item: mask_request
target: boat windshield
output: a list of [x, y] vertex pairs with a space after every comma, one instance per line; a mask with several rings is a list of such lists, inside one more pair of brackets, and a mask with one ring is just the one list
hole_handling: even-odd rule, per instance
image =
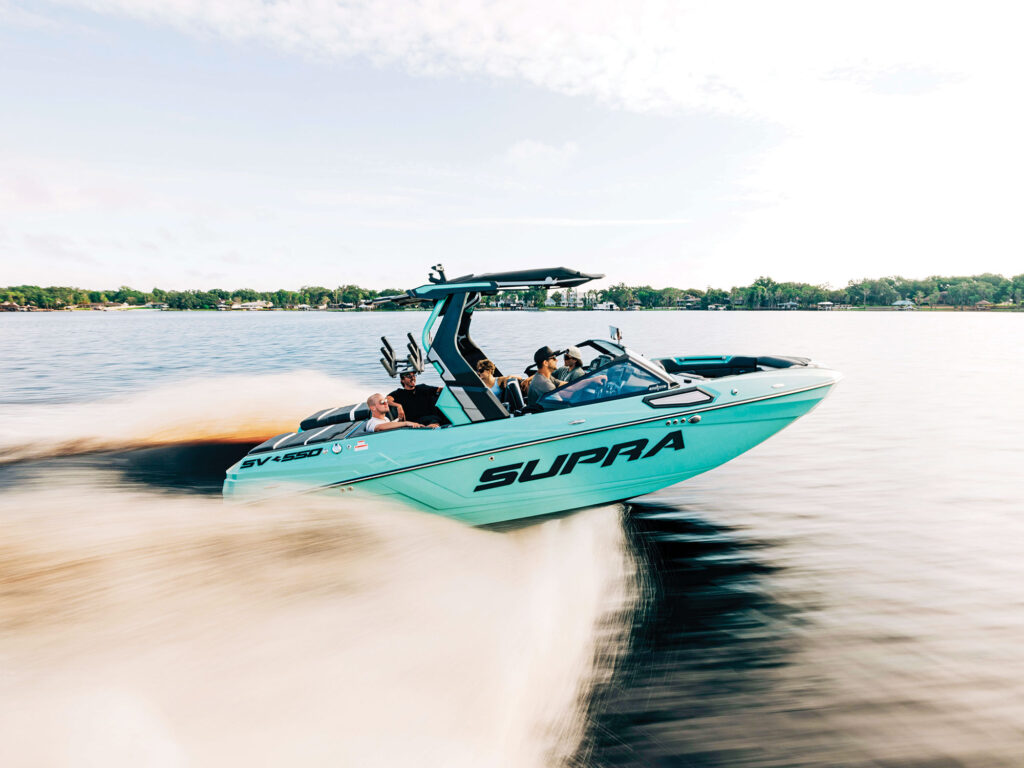
[[538, 401], [538, 406], [543, 409], [553, 409], [663, 390], [670, 386], [666, 379], [656, 374], [629, 357], [626, 356], [600, 367], [571, 383], [552, 391]]

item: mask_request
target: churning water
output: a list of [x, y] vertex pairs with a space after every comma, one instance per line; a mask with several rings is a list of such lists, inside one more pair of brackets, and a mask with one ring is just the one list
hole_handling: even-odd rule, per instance
[[478, 313], [473, 335], [499, 366], [514, 372], [543, 344], [557, 346], [604, 334], [612, 317], [629, 345], [647, 353], [803, 354], [844, 372], [846, 378], [818, 410], [727, 466], [629, 505], [595, 509], [509, 531], [479, 530], [408, 510], [305, 499], [245, 510], [219, 503], [222, 470], [251, 444], [324, 406], [346, 404], [392, 385], [376, 362], [379, 334], [418, 333], [424, 314], [136, 313], [0, 315], [0, 765], [63, 765], [644, 766], [1024, 766], [1024, 564], [1020, 559], [1024, 410], [1024, 363], [1016, 353], [1024, 316], [988, 314], [840, 313]]

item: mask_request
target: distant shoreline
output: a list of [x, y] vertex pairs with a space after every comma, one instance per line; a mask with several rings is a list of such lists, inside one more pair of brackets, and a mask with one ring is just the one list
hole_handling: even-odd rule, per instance
[[[792, 282], [777, 282], [769, 277], [760, 277], [748, 286], [735, 286], [730, 289], [632, 286], [621, 283], [602, 289], [571, 288], [551, 291], [539, 288], [483, 296], [478, 309], [570, 311], [587, 310], [827, 311], [1017, 311], [1024, 308], [1024, 273], [1010, 278], [990, 272], [971, 276], [933, 276], [922, 279], [891, 277], [853, 281], [843, 288]], [[166, 310], [249, 311], [355, 311], [400, 309], [387, 299], [406, 294], [400, 289], [373, 290], [349, 283], [332, 289], [320, 286], [305, 286], [295, 291], [282, 289], [260, 292], [249, 288], [171, 291], [155, 288], [145, 293], [124, 285], [115, 290], [87, 290], [75, 287], [22, 285], [0, 288], [0, 311], [161, 309]]]
[[[928, 306], [899, 307], [867, 304], [858, 306], [843, 305], [822, 309], [815, 307], [759, 307], [731, 306], [723, 307], [721, 311], [740, 312], [782, 312], [791, 311], [806, 312], [823, 311], [846, 312], [894, 312], [903, 311], [926, 312], [1024, 312], [1024, 304], [993, 304], [986, 306]], [[181, 309], [174, 307], [162, 307], [123, 305], [113, 305], [102, 307], [78, 306], [62, 307], [58, 309], [30, 306], [0, 307], [0, 314], [20, 312], [55, 312], [59, 313], [100, 311], [109, 312], [203, 312], [216, 313], [218, 309], [211, 307]], [[655, 312], [716, 311], [699, 307], [637, 307], [633, 309], [597, 309], [593, 307], [510, 307], [482, 306], [475, 310], [481, 312], [500, 312], [515, 311], [538, 312], [600, 312], [606, 314], [634, 311]], [[428, 311], [423, 307], [405, 306], [386, 307], [341, 307], [300, 309], [295, 307], [267, 307], [256, 309], [235, 309], [226, 311], [263, 312], [362, 312]]]

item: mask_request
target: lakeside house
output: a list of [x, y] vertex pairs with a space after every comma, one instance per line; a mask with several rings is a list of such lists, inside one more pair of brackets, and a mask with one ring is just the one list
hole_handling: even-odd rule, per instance
[[594, 310], [603, 311], [619, 311], [619, 307], [613, 302], [609, 301], [599, 303], [594, 306]]
[[800, 309], [800, 305], [798, 301], [788, 301], [779, 305], [779, 309], [784, 310], [796, 310]]
[[497, 303], [498, 308], [502, 310], [509, 311], [525, 310], [525, 302], [520, 299], [519, 295], [515, 293], [501, 296]]
[[831, 311], [834, 307], [834, 303], [830, 301], [821, 301], [816, 303], [816, 307], [818, 311]]
[[915, 307], [913, 301], [905, 299], [894, 301], [891, 306], [900, 311], [913, 310]]
[[259, 300], [258, 301], [240, 302], [236, 302], [229, 304], [223, 301], [219, 302], [216, 308], [219, 311], [247, 311], [268, 310], [273, 308], [273, 303], [269, 301]]
[[700, 309], [701, 299], [691, 294], [688, 294], [676, 300], [675, 305], [676, 309], [683, 310], [689, 310]]

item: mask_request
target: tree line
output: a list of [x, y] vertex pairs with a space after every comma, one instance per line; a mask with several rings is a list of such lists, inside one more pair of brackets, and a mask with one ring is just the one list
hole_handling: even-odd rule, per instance
[[933, 276], [922, 279], [910, 279], [898, 276], [873, 279], [852, 280], [843, 288], [796, 282], [777, 282], [769, 277], [759, 277], [749, 286], [735, 286], [728, 290], [717, 288], [698, 289], [654, 288], [647, 286], [630, 286], [619, 284], [600, 292], [601, 301], [612, 301], [621, 307], [637, 304], [646, 308], [677, 306], [680, 302], [698, 304], [705, 309], [712, 304], [730, 305], [735, 308], [777, 308], [792, 301], [802, 307], [812, 307], [825, 300], [840, 305], [888, 306], [899, 300], [908, 300], [919, 306], [971, 306], [981, 301], [1021, 304], [1024, 300], [1024, 273], [1008, 278], [993, 272], [970, 276]]
[[376, 291], [353, 285], [346, 285], [331, 289], [319, 286], [305, 286], [296, 291], [280, 289], [272, 292], [261, 292], [248, 288], [229, 290], [224, 289], [169, 291], [157, 288], [147, 292], [123, 286], [115, 290], [88, 290], [71, 287], [44, 287], [24, 285], [0, 288], [0, 303], [5, 301], [20, 305], [49, 309], [58, 309], [69, 306], [124, 304], [131, 306], [142, 306], [148, 304], [164, 304], [173, 309], [213, 309], [223, 303], [238, 303], [264, 301], [272, 303], [275, 307], [320, 306], [325, 304], [354, 305], [377, 297], [403, 293], [398, 289]]
[[[920, 306], [969, 306], [982, 302], [1023, 304], [1024, 300], [1024, 273], [1010, 278], [991, 273], [969, 276], [934, 276], [919, 280], [900, 277], [852, 280], [843, 288], [795, 282], [777, 282], [769, 277], [760, 277], [747, 286], [735, 286], [727, 290], [720, 288], [654, 288], [648, 285], [632, 286], [620, 283], [604, 289], [581, 291], [577, 296], [577, 306], [611, 301], [621, 308], [633, 305], [648, 308], [685, 306], [704, 309], [715, 304], [749, 309], [774, 308], [793, 302], [802, 307], [811, 307], [825, 301], [841, 305], [888, 306], [899, 300], [908, 300]], [[115, 290], [88, 290], [72, 287], [44, 287], [23, 285], [0, 288], [0, 302], [49, 309], [100, 304], [124, 304], [138, 306], [154, 303], [164, 304], [173, 309], [212, 309], [223, 303], [266, 301], [279, 308], [332, 305], [356, 305], [378, 297], [403, 293], [398, 289], [373, 290], [354, 285], [343, 285], [332, 289], [320, 286], [304, 286], [295, 291], [281, 289], [269, 292], [260, 292], [249, 288], [171, 291], [155, 288], [147, 293], [123, 285]], [[543, 306], [549, 298], [556, 305], [566, 305], [568, 297], [564, 291], [537, 290], [519, 293], [518, 299], [528, 306]], [[500, 299], [488, 296], [485, 302], [494, 306]]]

